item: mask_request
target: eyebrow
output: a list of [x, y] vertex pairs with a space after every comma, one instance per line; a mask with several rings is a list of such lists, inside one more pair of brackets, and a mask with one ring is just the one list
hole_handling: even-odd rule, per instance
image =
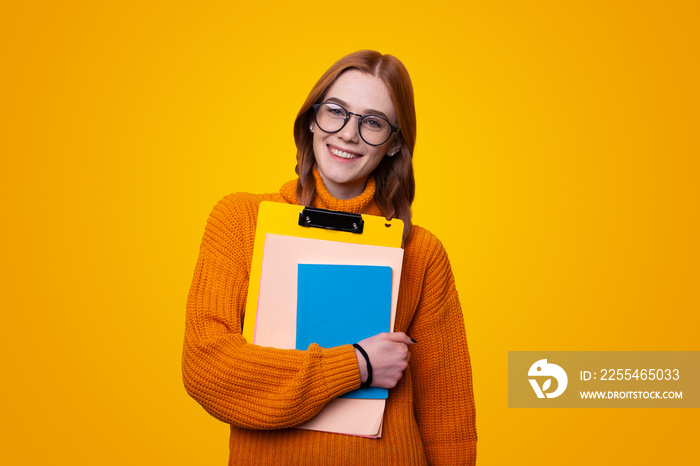
[[[362, 116], [373, 115], [384, 117], [387, 121], [391, 121], [387, 115], [380, 111], [372, 109], [366, 109]], [[346, 102], [338, 98], [333, 97], [329, 97], [325, 101], [335, 102], [345, 107], [350, 106]]]

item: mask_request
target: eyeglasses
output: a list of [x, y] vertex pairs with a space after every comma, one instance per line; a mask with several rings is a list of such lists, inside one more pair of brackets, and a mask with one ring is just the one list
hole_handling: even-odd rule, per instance
[[401, 130], [397, 127], [393, 126], [386, 118], [376, 115], [361, 115], [350, 112], [342, 106], [333, 102], [325, 102], [312, 105], [315, 112], [315, 120], [318, 128], [327, 133], [335, 133], [343, 129], [349, 120], [351, 115], [358, 117], [358, 132], [363, 141], [372, 146], [378, 146], [383, 144], [388, 141], [392, 134]]

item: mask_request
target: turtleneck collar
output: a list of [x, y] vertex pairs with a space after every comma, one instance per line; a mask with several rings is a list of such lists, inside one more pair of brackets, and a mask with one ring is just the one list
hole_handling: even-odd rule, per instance
[[[374, 201], [376, 186], [374, 178], [370, 176], [368, 180], [364, 191], [358, 196], [350, 199], [342, 200], [336, 198], [327, 190], [317, 169], [314, 167], [313, 174], [316, 186], [316, 195], [312, 203], [312, 207], [348, 212], [381, 216], [383, 214]], [[295, 204], [299, 204], [296, 198], [296, 188], [297, 180], [293, 180], [282, 185], [280, 192], [287, 202]]]

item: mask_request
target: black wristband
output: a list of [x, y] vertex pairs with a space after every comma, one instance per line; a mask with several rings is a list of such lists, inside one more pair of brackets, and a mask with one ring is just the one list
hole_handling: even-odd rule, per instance
[[352, 346], [359, 351], [366, 360], [367, 372], [367, 378], [365, 382], [361, 384], [361, 388], [366, 388], [370, 387], [372, 380], [372, 367], [368, 356], [365, 350], [358, 344], [356, 343]]

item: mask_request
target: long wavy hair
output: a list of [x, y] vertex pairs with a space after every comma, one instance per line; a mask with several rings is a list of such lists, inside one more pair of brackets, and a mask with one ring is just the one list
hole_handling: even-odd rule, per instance
[[385, 156], [372, 174], [376, 183], [375, 202], [387, 219], [398, 218], [404, 222], [404, 240], [408, 236], [411, 226], [411, 205], [415, 196], [415, 181], [413, 172], [412, 159], [416, 135], [416, 116], [412, 84], [408, 72], [402, 63], [394, 56], [369, 50], [362, 50], [350, 54], [342, 58], [330, 67], [314, 86], [300, 109], [294, 125], [294, 134], [297, 151], [297, 164], [295, 170], [299, 177], [296, 190], [297, 201], [302, 205], [310, 205], [316, 195], [315, 181], [312, 173], [316, 163], [313, 147], [313, 136], [308, 127], [313, 123], [314, 113], [312, 105], [323, 101], [328, 90], [342, 73], [350, 69], [355, 69], [381, 79], [387, 87], [397, 115], [399, 131], [391, 137], [399, 139], [400, 149], [397, 154], [392, 157]]

